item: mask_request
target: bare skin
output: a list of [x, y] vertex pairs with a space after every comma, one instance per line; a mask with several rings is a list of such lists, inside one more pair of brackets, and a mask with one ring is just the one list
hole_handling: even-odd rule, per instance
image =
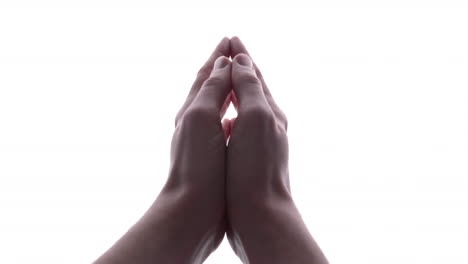
[[[247, 51], [238, 38], [224, 38], [199, 72], [186, 100], [176, 118], [176, 126], [171, 147], [171, 166], [167, 182], [157, 199], [144, 215], [131, 229], [93, 264], [132, 264], [167, 263], [175, 264], [202, 263], [218, 247], [226, 233], [233, 249], [245, 264], [265, 263], [318, 264], [328, 263], [309, 233], [291, 197], [289, 186], [288, 161], [287, 122], [284, 114], [275, 103], [257, 67], [253, 64]], [[232, 101], [238, 110], [238, 119], [220, 121], [228, 105]], [[225, 142], [228, 137], [230, 142], [227, 147]]]
[[227, 196], [229, 223], [228, 238], [234, 250], [244, 263], [258, 263], [323, 264], [328, 262], [308, 231], [291, 197], [289, 181], [288, 160], [287, 119], [275, 102], [257, 66], [254, 65], [245, 47], [239, 39], [235, 37], [231, 41], [231, 56], [233, 56], [232, 75], [233, 91], [237, 98], [238, 116], [232, 128], [228, 150], [227, 173]]
[[[224, 237], [225, 231], [225, 177], [226, 143], [220, 117], [224, 103], [230, 92], [231, 63], [228, 58], [230, 49], [229, 39], [225, 38], [219, 44], [205, 65], [201, 68], [185, 102], [176, 118], [176, 126], [171, 145], [171, 164], [168, 180], [155, 202], [147, 212], [116, 244], [97, 260], [94, 264], [137, 264], [172, 263], [176, 264], [197, 263], [202, 263], [212, 251], [216, 249]], [[218, 68], [214, 70], [215, 61]]]

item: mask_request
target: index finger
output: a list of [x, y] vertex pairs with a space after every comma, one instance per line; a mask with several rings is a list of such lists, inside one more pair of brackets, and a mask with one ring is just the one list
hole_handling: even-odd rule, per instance
[[[262, 84], [263, 91], [268, 102], [273, 111], [277, 116], [279, 118], [284, 122], [287, 123], [287, 120], [285, 115], [281, 109], [279, 107], [274, 100], [272, 95], [258, 67], [254, 61], [254, 67], [256, 74], [260, 80]], [[237, 36], [231, 38], [230, 45], [231, 57], [234, 57], [241, 53], [247, 54], [251, 57], [245, 46]], [[287, 124], [284, 125], [287, 126]]]
[[208, 59], [198, 72], [196, 79], [191, 88], [185, 102], [179, 111], [176, 118], [176, 124], [178, 119], [182, 116], [185, 111], [190, 105], [200, 89], [202, 85], [210, 75], [214, 65], [215, 60], [222, 56], [229, 57], [230, 51], [230, 41], [228, 37], [224, 37], [219, 43]]

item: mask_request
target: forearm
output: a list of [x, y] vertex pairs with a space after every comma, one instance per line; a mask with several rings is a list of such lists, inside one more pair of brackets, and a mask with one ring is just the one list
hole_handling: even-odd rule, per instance
[[241, 214], [250, 216], [247, 218], [239, 218], [236, 224], [237, 230], [233, 230], [234, 246], [237, 252], [246, 264], [282, 264], [286, 263], [291, 264], [325, 264], [329, 263], [309, 232], [291, 198], [281, 197], [269, 197], [268, 199], [252, 201], [249, 205], [244, 208], [239, 210], [244, 210]]
[[194, 204], [189, 193], [181, 191], [173, 191], [167, 192], [163, 191], [158, 198], [141, 219], [119, 240], [103, 255], [93, 264], [137, 264], [172, 263], [176, 264], [199, 263], [213, 250], [214, 241], [218, 240], [216, 228], [221, 228], [218, 226], [209, 226], [210, 223], [205, 222], [199, 208], [200, 205]]

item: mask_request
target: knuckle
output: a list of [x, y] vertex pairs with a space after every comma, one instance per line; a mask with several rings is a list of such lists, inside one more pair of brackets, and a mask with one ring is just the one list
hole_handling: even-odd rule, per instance
[[283, 120], [284, 124], [284, 127], [287, 132], [288, 126], [288, 120], [285, 116], [284, 118], [284, 122]]
[[174, 119], [175, 126], [177, 127], [178, 124], [180, 119], [180, 115], [178, 113]]
[[209, 75], [211, 71], [212, 70], [206, 67], [202, 67], [197, 73], [197, 77], [202, 78], [206, 78], [204, 79], [208, 78]]
[[182, 117], [184, 113], [185, 109], [183, 108], [181, 108], [177, 113], [174, 119], [175, 124], [176, 128], [178, 124], [179, 124]]
[[210, 72], [209, 72], [205, 70], [201, 70], [197, 73], [196, 80], [195, 82], [201, 84], [210, 77]]
[[210, 76], [208, 79], [207, 78], [203, 84], [203, 86], [208, 87], [214, 86], [218, 86], [222, 84], [223, 84], [224, 80], [221, 77], [217, 76]]
[[283, 111], [279, 110], [279, 118], [285, 129], [286, 130], [287, 130], [288, 124], [288, 120], [286, 116]]
[[186, 112], [182, 118], [182, 122], [186, 124], [195, 124], [206, 123], [207, 121], [212, 119], [212, 115], [210, 111], [208, 109], [201, 107], [192, 107], [186, 110]]
[[269, 126], [275, 124], [276, 120], [274, 115], [273, 112], [265, 107], [254, 106], [247, 110], [243, 115], [244, 119], [248, 121], [248, 123], [255, 124], [261, 124]]
[[261, 86], [261, 82], [259, 78], [253, 74], [251, 73], [243, 73], [238, 76], [237, 80], [240, 84], [247, 85], [256, 85]]

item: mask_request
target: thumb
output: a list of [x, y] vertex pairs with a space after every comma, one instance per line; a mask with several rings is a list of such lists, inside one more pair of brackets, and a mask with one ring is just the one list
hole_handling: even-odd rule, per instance
[[260, 79], [256, 75], [253, 63], [249, 56], [241, 53], [234, 57], [232, 64], [232, 80], [233, 88], [237, 102], [238, 100], [239, 113], [250, 109], [259, 107], [265, 110], [269, 109], [269, 105], [264, 94], [262, 86]]
[[231, 126], [232, 128], [231, 123], [233, 121], [227, 118], [226, 118], [222, 120], [222, 126], [224, 134], [225, 140], [227, 141], [230, 135], [231, 131]]
[[192, 103], [191, 107], [204, 109], [209, 111], [212, 113], [220, 114], [227, 97], [229, 96], [231, 88], [231, 63], [229, 59], [224, 56], [220, 56], [215, 62], [212, 70], [210, 75], [206, 81], [204, 82], [194, 100]]

